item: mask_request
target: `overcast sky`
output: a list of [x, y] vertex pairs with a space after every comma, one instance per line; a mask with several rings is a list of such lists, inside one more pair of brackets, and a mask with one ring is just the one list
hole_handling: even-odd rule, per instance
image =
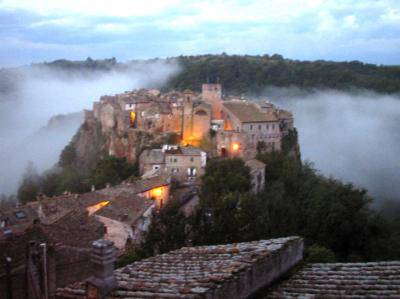
[[288, 58], [312, 60], [319, 59], [342, 60], [354, 60], [382, 64], [400, 64], [400, 0], [234, 0], [230, 1], [180, 0], [26, 0], [0, 0], [0, 66], [11, 66], [43, 61], [49, 61], [61, 58], [76, 59], [115, 57], [123, 61], [130, 59], [213, 53], [244, 54], [271, 54], [278, 53]]

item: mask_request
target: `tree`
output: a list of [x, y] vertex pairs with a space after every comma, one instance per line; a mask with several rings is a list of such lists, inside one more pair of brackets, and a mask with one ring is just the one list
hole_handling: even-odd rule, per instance
[[178, 203], [169, 203], [159, 211], [153, 211], [152, 220], [151, 224], [147, 233], [145, 234], [144, 241], [139, 251], [139, 256], [146, 256], [163, 253], [179, 248], [185, 245], [187, 238], [186, 221], [185, 217], [181, 211]]
[[324, 247], [317, 244], [314, 244], [307, 248], [306, 249], [305, 255], [306, 255], [305, 259], [307, 263], [331, 263], [336, 262], [336, 258], [334, 253], [329, 249]]
[[76, 152], [74, 146], [71, 144], [69, 144], [62, 150], [59, 161], [59, 165], [64, 168], [72, 167], [75, 164], [76, 160]]
[[33, 201], [35, 200], [40, 191], [39, 178], [39, 176], [35, 167], [33, 163], [29, 162], [27, 166], [21, 183], [18, 189], [17, 195], [20, 202], [24, 204], [28, 202]]
[[125, 158], [119, 158], [112, 156], [108, 156], [100, 161], [95, 168], [91, 173], [89, 177], [89, 183], [93, 185], [97, 188], [103, 188], [108, 183], [114, 185], [119, 183], [125, 179], [133, 175], [137, 175], [137, 165], [133, 165], [128, 163]]
[[202, 178], [202, 197], [212, 199], [217, 197], [222, 194], [226, 194], [232, 192], [245, 192], [249, 191], [251, 186], [250, 171], [241, 158], [233, 158], [231, 159], [220, 159], [210, 160], [207, 165], [205, 170], [205, 174]]

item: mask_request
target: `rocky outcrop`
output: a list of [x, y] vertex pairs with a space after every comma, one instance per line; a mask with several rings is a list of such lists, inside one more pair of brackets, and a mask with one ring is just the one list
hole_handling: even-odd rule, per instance
[[81, 170], [86, 171], [93, 169], [99, 160], [103, 158], [107, 155], [126, 158], [128, 162], [135, 163], [138, 157], [144, 148], [156, 147], [166, 142], [170, 135], [166, 133], [151, 134], [142, 130], [134, 129], [120, 130], [116, 127], [106, 130], [102, 126], [102, 122], [94, 118], [86, 117], [85, 121], [77, 131], [70, 144], [74, 148], [76, 156], [74, 165]]

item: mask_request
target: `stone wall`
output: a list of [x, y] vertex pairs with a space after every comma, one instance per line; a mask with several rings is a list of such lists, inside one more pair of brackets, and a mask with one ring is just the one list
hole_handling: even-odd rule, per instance
[[271, 253], [271, 256], [260, 263], [253, 263], [252, 267], [239, 275], [236, 279], [223, 284], [221, 288], [210, 294], [208, 298], [222, 299], [225, 298], [249, 298], [259, 291], [271, 285], [271, 283], [278, 279], [294, 266], [302, 260], [304, 247], [303, 240], [298, 238], [286, 244], [284, 248], [275, 253]]

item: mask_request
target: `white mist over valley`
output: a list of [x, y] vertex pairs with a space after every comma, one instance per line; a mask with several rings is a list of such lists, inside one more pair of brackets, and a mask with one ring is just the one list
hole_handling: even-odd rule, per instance
[[400, 159], [398, 158], [400, 146], [400, 96], [382, 95], [367, 91], [358, 91], [350, 93], [330, 90], [324, 91], [305, 92], [294, 88], [268, 88], [265, 93], [273, 102], [292, 111], [295, 118], [295, 124], [298, 130], [302, 159], [312, 161], [316, 169], [320, 170], [325, 175], [330, 175], [343, 181], [353, 183], [357, 186], [368, 189], [369, 193], [377, 199], [398, 199], [400, 192]]
[[[271, 87], [266, 89], [265, 95], [280, 107], [289, 109], [294, 113], [295, 125], [298, 128], [302, 159], [313, 162], [316, 168], [325, 174], [367, 189], [373, 197], [396, 199], [400, 191], [400, 187], [397, 183], [400, 179], [400, 161], [397, 157], [400, 146], [399, 120], [400, 110], [400, 96], [382, 95], [367, 91], [359, 91], [351, 93], [330, 90], [306, 92], [297, 88], [283, 88]], [[128, 71], [120, 71], [99, 72], [87, 76], [80, 74], [52, 70], [45, 67], [21, 69], [22, 79], [11, 92], [0, 94], [0, 162], [0, 194], [10, 194], [15, 193], [28, 162], [32, 161], [39, 172], [51, 168], [57, 161], [61, 151], [69, 142], [82, 121], [82, 114], [76, 113], [86, 109], [91, 109], [93, 102], [103, 95], [120, 93], [130, 89], [159, 87], [179, 69], [177, 65], [155, 62], [143, 65]], [[47, 127], [49, 119], [59, 114], [66, 115], [62, 120]]]
[[[46, 67], [24, 68], [17, 70], [21, 78], [9, 92], [0, 93], [0, 194], [15, 194], [25, 169], [30, 160], [39, 172], [49, 169], [57, 162], [61, 151], [68, 143], [80, 125], [83, 116], [78, 114], [68, 115], [72, 113], [80, 112], [84, 109], [91, 109], [93, 102], [98, 100], [102, 95], [121, 93], [125, 91], [143, 87], [152, 88], [161, 86], [172, 75], [178, 70], [177, 65], [170, 63], [155, 62], [153, 63], [139, 64], [129, 70], [100, 72], [86, 75], [51, 69]], [[46, 128], [48, 122], [52, 117], [60, 114], [68, 116], [60, 123]]]

